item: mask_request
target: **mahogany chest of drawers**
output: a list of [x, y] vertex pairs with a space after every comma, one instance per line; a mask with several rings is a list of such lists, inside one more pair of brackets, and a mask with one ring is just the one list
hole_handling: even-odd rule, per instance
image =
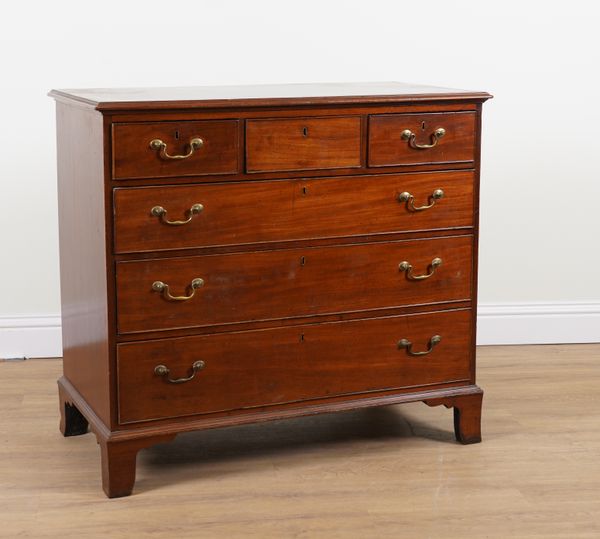
[[93, 430], [101, 447], [103, 487], [109, 498], [131, 494], [135, 478], [136, 453], [142, 448], [171, 439], [181, 432], [363, 407], [418, 401], [453, 408], [456, 438], [463, 443], [479, 442], [482, 392], [475, 384], [475, 343], [479, 162], [481, 107], [490, 94], [393, 83], [115, 90], [65, 90], [50, 92], [57, 102], [58, 163], [64, 375], [59, 381], [61, 432], [67, 437]]

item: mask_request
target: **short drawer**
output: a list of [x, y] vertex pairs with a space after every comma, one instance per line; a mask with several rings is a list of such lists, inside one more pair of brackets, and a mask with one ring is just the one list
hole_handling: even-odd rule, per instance
[[436, 173], [371, 176], [341, 178], [212, 184], [189, 186], [120, 188], [114, 190], [115, 226], [115, 252], [120, 253], [295, 240], [449, 228], [470, 227], [473, 223], [473, 172], [440, 172]]
[[457, 112], [455, 113], [406, 114], [371, 115], [369, 119], [368, 166], [373, 167], [472, 162], [475, 156], [476, 112]]
[[235, 120], [220, 120], [218, 121], [193, 121], [114, 124], [112, 132], [113, 174], [114, 179], [132, 179], [221, 174], [234, 174], [238, 172], [238, 158], [239, 122]]
[[433, 313], [252, 331], [158, 340], [118, 345], [118, 382], [119, 422], [124, 423], [272, 405], [338, 396], [465, 381], [470, 378], [471, 332], [471, 310], [458, 310]]
[[348, 117], [246, 120], [246, 172], [264, 172], [361, 167], [361, 120], [359, 116], [346, 116]]
[[[311, 248], [284, 249], [270, 251], [117, 262], [117, 283], [118, 328], [120, 333], [138, 332], [277, 319], [468, 299], [471, 293], [472, 236]], [[414, 279], [425, 275], [431, 275], [423, 279]]]

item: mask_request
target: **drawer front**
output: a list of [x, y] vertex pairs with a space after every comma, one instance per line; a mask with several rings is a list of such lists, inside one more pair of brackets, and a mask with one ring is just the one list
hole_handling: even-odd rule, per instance
[[[120, 333], [137, 332], [306, 316], [466, 299], [471, 296], [472, 236], [457, 237], [330, 247], [294, 249], [123, 262], [117, 263], [118, 324]], [[431, 277], [421, 280], [412, 279], [431, 272]], [[435, 268], [432, 260], [440, 258], [442, 264]], [[190, 297], [184, 300], [173, 299], [168, 297]]]
[[357, 115], [347, 117], [250, 120], [246, 121], [246, 164], [247, 172], [264, 172], [361, 167], [361, 119]]
[[458, 112], [456, 113], [407, 114], [372, 115], [369, 119], [368, 163], [370, 167], [473, 162], [475, 154], [476, 112]]
[[[166, 187], [122, 188], [114, 190], [115, 226], [115, 252], [120, 253], [306, 239], [473, 226], [473, 172], [449, 172], [444, 173], [368, 176], [356, 178], [273, 181]], [[418, 209], [433, 203], [426, 211]], [[443, 193], [443, 198], [437, 198], [440, 189]], [[201, 211], [192, 209], [200, 204]]]
[[113, 178], [118, 179], [128, 179], [217, 174], [234, 174], [238, 172], [238, 158], [239, 122], [235, 120], [222, 120], [220, 121], [193, 121], [117, 124], [113, 125], [112, 139], [113, 145]]
[[[471, 310], [443, 312], [242, 332], [159, 340], [118, 345], [118, 390], [120, 423], [124, 423], [278, 404], [344, 395], [468, 380], [471, 349]], [[172, 384], [168, 379], [188, 378], [194, 373], [192, 380]], [[410, 355], [431, 349], [427, 355]]]

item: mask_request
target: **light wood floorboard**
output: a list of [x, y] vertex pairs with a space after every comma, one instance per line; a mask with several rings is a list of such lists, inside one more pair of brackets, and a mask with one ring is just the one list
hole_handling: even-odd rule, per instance
[[455, 444], [452, 431], [452, 411], [441, 407], [431, 408], [419, 403], [181, 435], [174, 442], [139, 452], [137, 482], [132, 497], [106, 500], [100, 486], [100, 452], [92, 434], [64, 439], [59, 433], [56, 381], [62, 368], [59, 360], [34, 360], [0, 363], [0, 537], [65, 538], [341, 538], [474, 538], [599, 539], [600, 528], [600, 345], [492, 347], [479, 348], [479, 383], [484, 390], [483, 443], [469, 446]]

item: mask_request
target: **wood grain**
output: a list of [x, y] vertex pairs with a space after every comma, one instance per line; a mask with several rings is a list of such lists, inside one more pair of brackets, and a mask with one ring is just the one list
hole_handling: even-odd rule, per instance
[[[66, 338], [65, 375], [59, 379], [60, 431], [72, 437], [91, 429], [101, 447], [103, 487], [109, 497], [128, 496], [134, 485], [138, 451], [185, 432], [422, 400], [454, 408], [456, 436], [463, 442], [479, 441], [480, 390], [474, 383], [474, 305], [477, 232], [479, 155], [476, 147], [471, 161], [402, 160], [390, 152], [384, 156], [386, 169], [368, 166], [368, 138], [378, 137], [376, 124], [368, 125], [369, 117], [384, 115], [416, 119], [425, 133], [431, 119], [477, 118], [471, 126], [444, 139], [456, 159], [469, 140], [478, 146], [481, 104], [489, 94], [383, 83], [371, 85], [322, 85], [295, 87], [59, 91], [51, 92], [70, 119], [59, 121], [59, 157], [63, 186], [73, 190], [60, 194], [65, 218], [61, 224], [63, 297]], [[463, 316], [448, 332], [464, 353], [430, 354], [432, 368], [409, 367], [397, 373], [388, 348], [387, 317], [420, 321], [430, 317]], [[174, 376], [185, 376], [195, 347], [180, 349], [178, 342], [202, 343], [213, 367], [192, 382], [217, 379], [209, 392], [185, 396], [191, 385], [182, 386], [182, 399], [144, 393], [157, 388], [146, 377], [149, 358], [168, 357]], [[177, 234], [148, 214], [153, 205], [168, 206], [169, 217], [185, 217], [189, 197], [206, 196], [206, 209]], [[397, 198], [402, 189], [413, 193], [416, 204], [424, 204], [438, 187], [448, 195], [425, 213], [413, 215]], [[172, 302], [151, 289], [154, 280], [166, 282], [174, 295], [190, 294], [189, 283], [198, 276], [205, 282], [187, 302]], [[164, 140], [171, 155], [184, 155], [195, 137], [204, 139], [204, 146], [184, 159], [171, 160], [148, 146], [153, 138]], [[442, 258], [443, 264], [427, 281], [410, 281], [397, 265], [407, 259], [417, 275], [427, 272], [434, 257]], [[125, 402], [125, 424], [119, 424], [119, 397]], [[421, 334], [414, 346], [421, 350], [432, 335]], [[453, 179], [449, 186], [431, 185], [431, 180]], [[229, 344], [236, 361], [222, 357]], [[117, 358], [117, 348], [137, 352]], [[168, 201], [150, 201], [158, 193]], [[455, 342], [444, 337], [445, 348]]]
[[[468, 162], [473, 162], [475, 155], [475, 142], [477, 114], [470, 112], [417, 114], [372, 115], [369, 119], [369, 145], [368, 162], [370, 167], [380, 167], [396, 165], [410, 165]], [[431, 135], [438, 128], [444, 128], [446, 132], [431, 149], [416, 149], [410, 146], [407, 140], [401, 139], [401, 133], [408, 128], [416, 135], [415, 143], [424, 145], [432, 143]]]
[[[124, 124], [113, 124], [112, 138], [113, 158], [113, 175], [115, 179], [131, 179], [224, 174], [235, 174], [238, 170], [238, 136], [239, 122], [235, 119], [221, 121], [194, 121]], [[150, 142], [158, 138], [167, 144], [168, 155], [186, 155], [190, 150], [190, 141], [194, 138], [202, 138], [203, 146], [195, 151], [188, 159], [162, 159], [159, 151], [150, 147]]]
[[[470, 310], [446, 312], [314, 325], [143, 342], [118, 345], [119, 414], [121, 423], [242, 408], [255, 407], [348, 394], [465, 380], [470, 376]], [[188, 382], [174, 385], [153, 371], [158, 364], [165, 364], [170, 370], [170, 378], [190, 377], [192, 363], [203, 360], [206, 366]], [[427, 356], [409, 356], [405, 349], [398, 349], [398, 341], [405, 337], [414, 342], [416, 351], [427, 350], [430, 338], [438, 333], [443, 339]]]
[[[64, 374], [79, 390], [106, 425], [110, 425], [110, 380], [107, 362], [109, 354], [109, 312], [107, 274], [107, 241], [105, 237], [104, 159], [103, 152], [103, 117], [98, 113], [86, 110], [78, 110], [57, 102], [57, 136], [58, 195], [61, 284], [62, 341], [64, 357]], [[85, 204], [81, 201], [94, 201]]]
[[116, 498], [130, 495], [134, 487], [137, 467], [137, 455], [140, 449], [173, 440], [175, 435], [162, 434], [154, 437], [142, 438], [133, 441], [121, 442], [104, 439], [100, 437], [98, 441], [101, 453], [102, 479], [102, 488], [108, 498]]
[[9, 434], [0, 440], [0, 537], [13, 538], [149, 537], [171, 539], [175, 532], [180, 539], [313, 537], [340, 538], [391, 537], [473, 539], [597, 539], [600, 529], [597, 481], [600, 412], [592, 405], [600, 376], [600, 344], [599, 345], [478, 347], [478, 378], [486, 389], [482, 444], [463, 446], [455, 443], [450, 410], [442, 406], [431, 408], [419, 403], [359, 410], [179, 435], [173, 442], [141, 450], [138, 455], [137, 482], [131, 497], [107, 502], [100, 487], [100, 452], [93, 434], [64, 439], [57, 430], [56, 379], [63, 369], [59, 360], [30, 360], [23, 362], [0, 362], [0, 431]]
[[[473, 199], [473, 172], [446, 172], [424, 174], [368, 176], [348, 178], [326, 178], [277, 181], [118, 189], [114, 190], [115, 226], [115, 252], [119, 253], [299, 240], [465, 227], [472, 227]], [[151, 214], [151, 208], [159, 204], [167, 210], [167, 218], [173, 220], [187, 220], [192, 204], [202, 203], [204, 210], [184, 226], [170, 226]], [[397, 200], [401, 192], [407, 191], [414, 195], [416, 207], [430, 203], [432, 193], [441, 187], [445, 196], [427, 211], [411, 211], [408, 205]]]
[[[476, 112], [478, 104], [466, 102], [433, 102], [424, 104], [416, 102], [411, 104], [403, 103], [393, 103], [382, 105], [371, 105], [336, 107], [317, 106], [308, 108], [274, 107], [238, 110], [240, 109], [190, 110], [174, 110], [159, 112], [146, 111], [142, 113], [132, 111], [128, 114], [124, 113], [111, 115], [105, 113], [105, 118], [113, 123], [142, 124], [150, 122], [160, 122], [216, 120], [232, 119], [234, 120], [304, 118], [308, 115], [314, 115], [320, 118], [347, 116], [363, 116], [363, 128], [367, 126], [368, 115], [383, 114], [450, 112]], [[378, 167], [368, 168], [366, 159], [367, 133], [363, 134], [362, 146], [365, 151], [362, 164], [358, 167], [322, 170], [317, 169], [313, 170], [286, 171], [283, 178], [306, 178], [310, 177], [367, 174], [379, 174], [383, 171]], [[255, 172], [247, 174], [244, 167], [240, 166], [240, 172], [233, 174], [220, 174], [213, 176], [193, 176], [193, 183], [204, 183], [227, 182], [237, 180], [282, 179], [282, 172]], [[385, 173], [397, 173], [449, 170], [471, 169], [475, 166], [472, 162], [386, 166]], [[190, 183], [190, 176], [165, 176], [158, 178], [148, 177], [143, 180], [137, 179], [120, 179], [114, 181], [114, 186], [160, 185]], [[239, 162], [243, 163], [245, 150], [244, 129], [240, 129], [239, 151]]]
[[[401, 242], [375, 243], [358, 245], [296, 249], [123, 262], [117, 263], [118, 328], [121, 333], [295, 317], [456, 300], [470, 298], [472, 239], [471, 235], [455, 237]], [[187, 295], [191, 293], [190, 284], [194, 278], [203, 278], [204, 286], [196, 290], [193, 298], [186, 301], [170, 301], [152, 289], [153, 282], [160, 281], [168, 284], [173, 295]], [[400, 261], [409, 261], [417, 275], [428, 273], [432, 260], [438, 256], [444, 262], [429, 279], [418, 281], [409, 280], [399, 269]]]
[[361, 116], [348, 116], [346, 117], [316, 118], [264, 119], [246, 120], [246, 172], [264, 172], [361, 167]]

